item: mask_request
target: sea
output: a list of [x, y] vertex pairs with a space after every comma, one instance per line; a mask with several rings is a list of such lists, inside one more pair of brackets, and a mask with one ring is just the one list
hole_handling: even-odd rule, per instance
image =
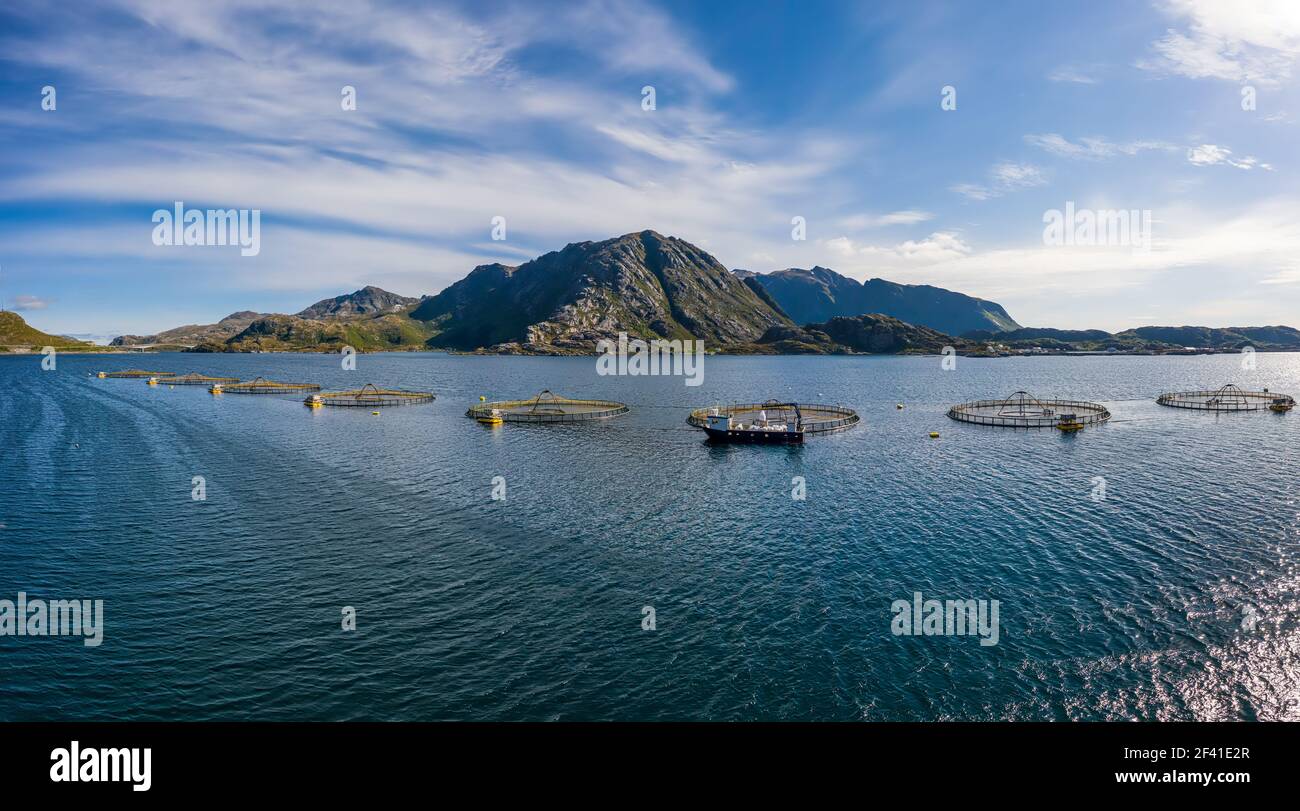
[[[0, 356], [0, 600], [102, 600], [102, 643], [90, 646], [79, 635], [0, 635], [0, 720], [845, 720], [1300, 720], [1300, 548], [1300, 412], [1215, 414], [1157, 406], [1159, 393], [1227, 385], [1300, 394], [1300, 354], [960, 358], [947, 370], [940, 357], [706, 357], [701, 386], [675, 376], [600, 376], [594, 358], [500, 357], [421, 353], [364, 354], [347, 370], [337, 354], [57, 355], [55, 369], [43, 370], [40, 355]], [[788, 447], [710, 445], [686, 420], [691, 408], [772, 399], [849, 406], [862, 416], [857, 427]], [[435, 402], [398, 408], [304, 408], [300, 396], [211, 396], [206, 389], [96, 377], [125, 367], [358, 388], [364, 384], [435, 392]], [[1038, 397], [1101, 401], [1114, 418], [1074, 434], [973, 426], [948, 419], [950, 405], [1022, 391]], [[628, 414], [588, 424], [482, 426], [464, 412], [480, 401], [531, 397], [542, 391], [628, 403]], [[929, 601], [998, 608], [996, 636], [909, 621]]]

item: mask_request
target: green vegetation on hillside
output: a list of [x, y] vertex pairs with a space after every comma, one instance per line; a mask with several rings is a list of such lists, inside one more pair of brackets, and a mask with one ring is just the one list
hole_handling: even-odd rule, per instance
[[15, 312], [9, 311], [0, 311], [0, 346], [9, 351], [24, 349], [31, 351], [39, 351], [42, 347], [50, 346], [59, 349], [82, 351], [98, 351], [104, 349], [93, 344], [61, 336], [45, 333], [28, 325], [24, 319]]

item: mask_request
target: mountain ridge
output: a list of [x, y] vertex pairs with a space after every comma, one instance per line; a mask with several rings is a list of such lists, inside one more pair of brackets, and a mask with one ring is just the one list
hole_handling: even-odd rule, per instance
[[735, 273], [747, 283], [761, 285], [795, 323], [820, 323], [837, 316], [880, 314], [956, 336], [980, 328], [1004, 331], [1019, 328], [1019, 324], [997, 303], [931, 285], [906, 285], [874, 277], [863, 283], [821, 265], [809, 269], [791, 268], [764, 273], [740, 270]]
[[[112, 340], [115, 347], [162, 346], [201, 352], [337, 352], [345, 345], [361, 351], [437, 349], [500, 354], [592, 354], [598, 341], [625, 332], [632, 338], [699, 339], [712, 351], [740, 353], [806, 352], [931, 352], [950, 345], [964, 352], [991, 354], [1081, 351], [1184, 352], [1192, 344], [1222, 351], [1251, 345], [1260, 350], [1300, 350], [1300, 332], [1290, 327], [1141, 327], [1121, 332], [1020, 327], [998, 304], [929, 285], [902, 285], [877, 278], [862, 284], [825, 267], [787, 269], [764, 274], [742, 269], [728, 270], [716, 258], [687, 241], [645, 230], [603, 240], [576, 242], [518, 265], [485, 263], [436, 294], [414, 299], [371, 286], [320, 301], [292, 315], [238, 311], [211, 325], [185, 325], [150, 336], [123, 335]], [[857, 309], [865, 301], [884, 301], [893, 312], [862, 312], [803, 321], [791, 315], [827, 309]], [[938, 309], [913, 321], [896, 313], [937, 301]], [[957, 332], [932, 325], [949, 321], [980, 324], [982, 328]], [[789, 295], [789, 287], [812, 298]]]
[[769, 327], [790, 321], [706, 252], [683, 240], [647, 230], [596, 242], [573, 243], [518, 266], [483, 265], [435, 296], [427, 297], [410, 313], [412, 318], [434, 324], [439, 333], [430, 340], [430, 346], [467, 351], [480, 350], [526, 353], [590, 353], [601, 338], [616, 338], [619, 331], [638, 338], [697, 339], [714, 346], [754, 341]]

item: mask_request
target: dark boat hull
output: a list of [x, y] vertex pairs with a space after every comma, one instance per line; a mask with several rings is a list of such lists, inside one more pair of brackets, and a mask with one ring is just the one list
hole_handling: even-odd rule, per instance
[[732, 430], [723, 430], [706, 427], [702, 428], [706, 433], [710, 441], [720, 443], [759, 444], [802, 444], [804, 432]]

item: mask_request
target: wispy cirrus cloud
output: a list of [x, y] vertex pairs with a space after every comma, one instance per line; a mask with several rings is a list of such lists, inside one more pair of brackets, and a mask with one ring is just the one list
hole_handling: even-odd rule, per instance
[[[645, 3], [590, 0], [545, 9], [521, 4], [501, 13], [448, 4], [415, 6], [371, 0], [314, 7], [282, 0], [242, 0], [224, 5], [185, 0], [160, 5], [136, 0], [111, 0], [99, 6], [78, 6], [36, 36], [0, 33], [4, 57], [59, 76], [62, 93], [78, 93], [76, 114], [20, 117], [35, 139], [58, 135], [59, 145], [17, 171], [0, 174], [0, 202], [105, 206], [136, 204], [145, 211], [173, 202], [262, 209], [265, 250], [254, 273], [232, 273], [209, 253], [172, 254], [170, 259], [260, 287], [336, 283], [340, 256], [356, 262], [350, 276], [367, 273], [405, 279], [400, 292], [431, 293], [489, 258], [510, 261], [556, 248], [565, 239], [601, 237], [651, 227], [691, 237], [715, 250], [753, 246], [755, 224], [789, 221], [789, 198], [806, 193], [842, 161], [844, 150], [836, 138], [787, 130], [770, 135], [737, 125], [710, 104], [736, 84], [663, 9]], [[485, 241], [493, 216], [507, 217], [509, 245]], [[138, 225], [120, 225], [122, 238], [146, 240], [147, 213]], [[659, 109], [643, 110], [641, 87], [659, 85]], [[95, 138], [92, 121], [113, 119], [113, 138]], [[342, 87], [356, 88], [356, 110], [340, 109]], [[566, 59], [539, 65], [535, 53], [558, 49]], [[424, 278], [404, 276], [424, 261]], [[33, 25], [50, 9], [30, 8]]]
[[1100, 71], [1098, 66], [1078, 67], [1066, 65], [1053, 69], [1048, 75], [1048, 80], [1053, 82], [1083, 84], [1088, 85], [1097, 84], [1101, 81], [1098, 77]]
[[1274, 84], [1288, 80], [1300, 55], [1300, 5], [1291, 0], [1256, 0], [1246, 3], [1225, 3], [1218, 0], [1168, 0], [1160, 5], [1167, 14], [1186, 27], [1170, 30], [1151, 45], [1152, 54], [1137, 61], [1139, 68], [1163, 74], [1197, 79], [1206, 78]]
[[1061, 157], [1088, 160], [1102, 160], [1121, 155], [1135, 155], [1144, 151], [1159, 151], [1174, 152], [1180, 148], [1176, 145], [1165, 141], [1153, 140], [1140, 140], [1118, 143], [1099, 136], [1082, 137], [1073, 142], [1058, 133], [1026, 134], [1023, 139], [1027, 144]]
[[843, 236], [826, 240], [823, 246], [840, 259], [850, 260], [855, 264], [863, 261], [874, 262], [889, 266], [915, 266], [928, 265], [969, 255], [973, 250], [954, 232], [936, 232], [923, 239], [906, 241], [888, 246], [880, 246], [858, 242]]
[[1272, 172], [1273, 167], [1267, 163], [1262, 163], [1252, 156], [1246, 156], [1239, 158], [1234, 158], [1231, 149], [1213, 144], [1203, 144], [1187, 149], [1187, 159], [1189, 163], [1199, 166], [1226, 165], [1245, 170], [1257, 168]]
[[950, 190], [971, 200], [982, 201], [999, 197], [1011, 192], [1043, 185], [1047, 182], [1046, 178], [1038, 167], [1031, 164], [1005, 161], [994, 165], [988, 172], [988, 181], [984, 183], [962, 183], [951, 186]]
[[50, 302], [38, 296], [26, 295], [16, 295], [10, 303], [10, 308], [16, 311], [38, 311], [48, 309]]

